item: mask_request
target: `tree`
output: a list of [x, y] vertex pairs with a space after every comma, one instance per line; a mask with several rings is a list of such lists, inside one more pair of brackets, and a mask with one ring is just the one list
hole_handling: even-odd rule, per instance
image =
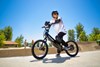
[[88, 40], [91, 41], [95, 41], [96, 39], [95, 34], [91, 34], [93, 33], [89, 34]]
[[21, 46], [23, 42], [23, 38], [25, 38], [21, 35], [15, 39], [16, 40], [14, 41], [18, 43], [18, 47], [22, 47]]
[[79, 36], [79, 41], [88, 41], [88, 39], [85, 31], [82, 31]]
[[5, 40], [5, 36], [3, 30], [0, 30], [0, 47], [4, 46], [3, 45], [3, 41]]
[[98, 28], [96, 28], [94, 27], [91, 34], [89, 35], [88, 40], [91, 41], [95, 41], [100, 40], [100, 29]]
[[8, 26], [4, 28], [4, 34], [7, 41], [10, 40], [12, 40], [12, 34], [13, 36], [12, 31], [12, 27]]
[[92, 33], [93, 34], [97, 35], [100, 34], [100, 29], [99, 28], [95, 28], [94, 26]]
[[68, 40], [72, 40], [75, 41], [75, 39], [74, 30], [72, 29], [70, 30], [68, 30]]
[[77, 33], [77, 39], [79, 39], [79, 37], [84, 28], [84, 26], [80, 23], [78, 23], [75, 28]]
[[100, 34], [97, 35], [97, 40], [100, 40]]

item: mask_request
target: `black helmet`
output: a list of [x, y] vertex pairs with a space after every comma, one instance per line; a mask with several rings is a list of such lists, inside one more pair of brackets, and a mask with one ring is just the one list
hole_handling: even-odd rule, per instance
[[53, 15], [54, 14], [55, 14], [59, 15], [58, 11], [52, 11], [52, 17]]

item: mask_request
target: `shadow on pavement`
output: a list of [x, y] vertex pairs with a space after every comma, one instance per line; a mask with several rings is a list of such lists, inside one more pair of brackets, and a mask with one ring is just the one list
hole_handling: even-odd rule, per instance
[[45, 58], [41, 60], [33, 60], [29, 62], [37, 62], [42, 61], [44, 63], [63, 63], [67, 60], [71, 60], [69, 59], [79, 57], [81, 56], [71, 57], [63, 57], [59, 56], [55, 58], [52, 58], [48, 59], [50, 58]]
[[59, 56], [59, 57], [49, 59], [47, 58], [43, 59], [43, 63], [62, 63], [66, 61], [66, 60], [70, 60], [72, 58], [70, 57], [63, 57]]
[[59, 57], [49, 59], [47, 58], [43, 59], [43, 63], [63, 63], [67, 60], [71, 60], [69, 59], [79, 57], [81, 56], [71, 57], [65, 57], [57, 56]]
[[38, 62], [43, 60], [32, 60], [29, 62]]

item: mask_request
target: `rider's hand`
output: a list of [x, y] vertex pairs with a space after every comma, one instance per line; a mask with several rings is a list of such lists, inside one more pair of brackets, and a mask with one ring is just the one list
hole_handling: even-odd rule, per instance
[[45, 22], [45, 26], [49, 25], [50, 23], [51, 22], [47, 21]]

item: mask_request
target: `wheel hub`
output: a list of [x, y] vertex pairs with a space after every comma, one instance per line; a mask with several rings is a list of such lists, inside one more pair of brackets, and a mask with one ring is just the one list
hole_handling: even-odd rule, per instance
[[44, 47], [40, 47], [39, 50], [41, 50], [45, 51], [45, 48]]
[[74, 50], [74, 46], [72, 45], [70, 45], [69, 48], [69, 50], [72, 50], [70, 51]]

